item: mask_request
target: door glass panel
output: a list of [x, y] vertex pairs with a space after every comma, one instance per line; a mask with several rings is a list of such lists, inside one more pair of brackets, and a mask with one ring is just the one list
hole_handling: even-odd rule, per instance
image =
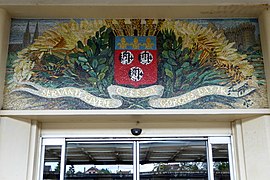
[[112, 179], [133, 179], [133, 143], [119, 143], [115, 142], [111, 143], [86, 143], [82, 142], [76, 143], [72, 142], [68, 142], [66, 146], [66, 158], [65, 175], [65, 179]]
[[53, 180], [60, 179], [60, 173], [61, 155], [61, 146], [55, 145], [46, 145], [45, 148], [44, 162], [43, 169], [43, 179], [46, 180]]
[[140, 151], [140, 179], [148, 180], [153, 179], [171, 179], [206, 180], [208, 179], [207, 160], [206, 141], [190, 141], [186, 140], [184, 141], [168, 141], [148, 142], [140, 143], [139, 149]]
[[213, 144], [212, 147], [213, 160], [214, 178], [216, 180], [230, 180], [230, 175], [229, 158], [228, 145], [226, 144]]

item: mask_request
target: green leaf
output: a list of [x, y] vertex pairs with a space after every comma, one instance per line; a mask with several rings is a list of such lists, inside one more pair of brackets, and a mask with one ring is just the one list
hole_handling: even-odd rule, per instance
[[[96, 44], [95, 44], [93, 39], [88, 39], [87, 42], [88, 47], [89, 45], [89, 50], [90, 48], [92, 52], [90, 56], [92, 56], [92, 54], [95, 54], [96, 50]], [[86, 53], [89, 54], [91, 53]]]
[[183, 69], [181, 68], [179, 69], [175, 72], [177, 77], [181, 75], [182, 75], [183, 71], [182, 73]]
[[87, 45], [90, 47], [92, 47], [94, 43], [92, 39], [88, 39], [87, 41]]
[[163, 51], [162, 53], [162, 57], [167, 59], [168, 57], [169, 59], [168, 51]]
[[95, 54], [97, 49], [97, 47], [94, 43], [91, 47], [92, 53]]
[[108, 46], [108, 44], [104, 44], [102, 45], [101, 45], [100, 49], [101, 47], [101, 51], [102, 50], [106, 49]]
[[95, 69], [96, 67], [97, 69], [98, 63], [97, 59], [93, 59], [92, 63], [92, 67]]
[[195, 72], [197, 71], [193, 72], [188, 75], [187, 76], [187, 80], [191, 80], [195, 78], [197, 76], [197, 72]]
[[173, 49], [176, 49], [178, 47], [177, 42], [176, 40], [175, 42], [175, 37], [173, 38], [174, 40], [172, 45]]
[[90, 49], [88, 45], [87, 45], [83, 47], [83, 51], [85, 52], [89, 50]]
[[217, 74], [217, 72], [209, 70], [204, 72], [199, 76], [199, 79], [206, 79], [211, 78]]
[[81, 62], [87, 62], [88, 61], [84, 56], [80, 56], [79, 58], [78, 56], [78, 60]]
[[217, 85], [221, 83], [224, 83], [224, 79], [213, 79], [215, 80], [204, 81], [200, 84], [214, 85]]
[[187, 54], [185, 54], [184, 59], [187, 60], [189, 59], [189, 55]]
[[173, 58], [173, 59], [177, 58], [175, 56], [175, 52], [171, 50], [169, 50], [169, 57]]
[[110, 53], [110, 49], [106, 49], [108, 48], [104, 49], [100, 52], [100, 56], [111, 56], [109, 55]]
[[109, 39], [109, 34], [107, 33], [103, 33], [103, 37], [102, 35], [103, 41], [104, 43], [108, 43]]
[[88, 72], [91, 77], [97, 77], [97, 75], [93, 70]]
[[163, 42], [163, 49], [168, 50], [169, 48], [168, 44], [167, 43], [166, 41], [164, 44]]
[[191, 54], [190, 53], [190, 49], [188, 48], [184, 48], [183, 53], [185, 55]]
[[88, 78], [87, 80], [93, 83], [96, 83], [97, 81], [97, 79], [92, 77]]
[[105, 73], [109, 70], [109, 66], [104, 67], [101, 71], [101, 72]]
[[73, 53], [68, 55], [70, 56], [68, 57], [73, 58], [78, 58], [78, 54], [77, 53]]
[[165, 69], [170, 69], [168, 70], [172, 71], [172, 66], [170, 64], [166, 63], [164, 65]]
[[172, 71], [168, 69], [165, 69], [165, 71], [166, 75], [172, 79], [173, 79], [174, 76]]
[[174, 59], [170, 58], [167, 60], [168, 63], [174, 66], [178, 65], [177, 64]]
[[105, 67], [107, 65], [102, 64], [98, 66], [97, 70], [98, 72], [102, 71]]
[[105, 73], [100, 73], [98, 76], [99, 81], [100, 80], [104, 79], [105, 75]]
[[102, 58], [99, 60], [99, 64], [104, 64], [106, 62], [106, 58]]
[[86, 52], [89, 57], [92, 57], [93, 55], [93, 54], [89, 48]]
[[183, 62], [182, 68], [188, 68], [186, 67], [190, 66], [189, 62], [185, 62], [184, 64]]
[[89, 66], [85, 65], [84, 65], [81, 67], [85, 70], [89, 70], [90, 69]]
[[190, 85], [188, 84], [184, 84], [181, 88], [181, 90], [185, 91], [189, 89]]
[[97, 30], [96, 35], [97, 40], [98, 39], [100, 35], [100, 34]]
[[179, 58], [180, 57], [182, 52], [181, 49], [178, 49], [176, 52], [176, 58]]
[[197, 64], [195, 63], [199, 62], [199, 58], [202, 53], [202, 51], [200, 51], [197, 53], [196, 54], [193, 58], [192, 60], [192, 64]]
[[100, 28], [100, 32], [101, 32], [105, 31], [106, 27], [104, 26]]
[[103, 86], [107, 87], [108, 85], [108, 83], [106, 79], [103, 79], [102, 82]]
[[178, 39], [178, 42], [181, 50], [182, 47], [182, 38], [180, 36]]
[[83, 43], [80, 41], [78, 41], [77, 44], [78, 48], [83, 49], [84, 47]]

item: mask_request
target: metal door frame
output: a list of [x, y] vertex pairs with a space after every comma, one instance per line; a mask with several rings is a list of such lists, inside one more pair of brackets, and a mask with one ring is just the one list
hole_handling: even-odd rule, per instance
[[90, 139], [84, 138], [73, 139], [65, 138], [42, 138], [41, 149], [41, 153], [40, 168], [38, 180], [43, 180], [44, 161], [45, 153], [45, 146], [50, 145], [57, 145], [61, 146], [61, 152], [60, 175], [60, 180], [64, 180], [65, 166], [66, 142], [78, 142], [101, 143], [133, 143], [133, 180], [140, 180], [139, 155], [139, 143], [143, 141], [157, 141], [155, 142], [162, 141], [195, 140], [206, 140], [206, 151], [208, 170], [208, 180], [214, 180], [213, 160], [212, 147], [213, 144], [227, 144], [228, 146], [229, 161], [230, 173], [230, 179], [235, 180], [235, 172], [234, 167], [232, 150], [231, 137], [227, 136], [218, 136], [216, 137], [189, 137], [191, 138], [186, 137], [180, 138], [182, 137], [169, 138], [163, 137], [165, 138], [88, 138]]

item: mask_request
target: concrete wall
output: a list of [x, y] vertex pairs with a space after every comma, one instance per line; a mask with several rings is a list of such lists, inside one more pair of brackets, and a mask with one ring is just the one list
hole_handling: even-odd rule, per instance
[[135, 122], [107, 122], [106, 120], [92, 123], [43, 123], [40, 135], [38, 123], [34, 121], [18, 119], [18, 120], [6, 117], [0, 118], [0, 165], [0, 180], [33, 180], [37, 178], [39, 158], [39, 136], [50, 137], [72, 137], [77, 136], [86, 137], [133, 137], [130, 132], [130, 128], [135, 127], [143, 127], [143, 134], [139, 137], [184, 136], [198, 135], [205, 136], [233, 135], [234, 154], [236, 163], [237, 179], [244, 180], [262, 180], [267, 179], [270, 175], [269, 169], [270, 165], [270, 116], [262, 116], [256, 118], [235, 121], [231, 129], [231, 122], [220, 122], [216, 121], [204, 122], [168, 122], [164, 121], [158, 122], [146, 122], [142, 121], [138, 124]]
[[38, 128], [37, 123], [30, 120], [24, 120], [20, 119], [18, 120], [6, 117], [1, 117], [0, 120], [0, 168], [0, 180], [31, 180], [36, 178], [34, 178], [37, 168], [36, 170], [37, 165], [35, 160], [37, 159], [39, 142]]
[[245, 157], [247, 177], [248, 180], [261, 179], [261, 180], [265, 179], [269, 179], [270, 175], [270, 170], [269, 172], [270, 166], [270, 135], [269, 137], [270, 129], [270, 116], [264, 116], [259, 118], [253, 119], [243, 120], [242, 122], [243, 134], [243, 140], [245, 152]]
[[138, 127], [143, 129], [142, 134], [138, 137], [165, 137], [188, 136], [208, 136], [231, 135], [231, 122], [214, 122], [208, 121], [204, 122], [192, 121], [170, 121], [165, 119], [162, 121], [156, 121], [154, 118], [149, 121], [140, 120], [140, 123], [133, 121], [124, 120], [120, 121], [111, 121], [101, 120], [97, 121], [89, 120], [89, 123], [42, 123], [42, 130], [41, 135], [44, 137], [58, 136], [61, 137], [121, 137], [134, 137], [129, 130], [132, 128]]
[[235, 122], [233, 127], [234, 129], [235, 145], [236, 159], [235, 157], [237, 168], [237, 172], [238, 179], [243, 180], [262, 180], [269, 179], [270, 175], [270, 163], [269, 165], [270, 159], [270, 116], [263, 116], [257, 118], [241, 120]]

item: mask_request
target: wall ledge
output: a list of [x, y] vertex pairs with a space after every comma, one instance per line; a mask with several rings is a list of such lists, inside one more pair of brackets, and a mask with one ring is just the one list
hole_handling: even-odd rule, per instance
[[179, 109], [181, 110], [173, 109], [156, 109], [152, 110], [0, 110], [0, 116], [5, 117], [9, 117], [17, 119], [25, 119], [36, 120], [40, 122], [90, 122], [111, 121], [142, 121], [140, 120], [152, 122], [157, 121], [188, 121], [192, 122], [209, 121], [232, 121], [262, 116], [266, 115], [270, 115], [270, 109], [222, 109], [204, 109], [200, 110], [196, 109]]

